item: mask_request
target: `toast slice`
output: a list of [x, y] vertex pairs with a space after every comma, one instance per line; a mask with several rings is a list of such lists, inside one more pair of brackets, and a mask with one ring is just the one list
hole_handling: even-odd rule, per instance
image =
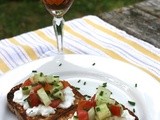
[[85, 98], [81, 93], [77, 91], [75, 87], [71, 86], [70, 86], [72, 90], [75, 95], [75, 98], [74, 105], [73, 105], [66, 109], [58, 108], [56, 109], [56, 113], [52, 114], [48, 115], [50, 116], [44, 117], [39, 115], [32, 117], [28, 116], [26, 113], [26, 112], [21, 105], [13, 101], [14, 96], [14, 92], [18, 90], [20, 89], [18, 88], [20, 88], [22, 84], [20, 84], [16, 86], [11, 89], [7, 95], [7, 100], [9, 109], [17, 116], [18, 120], [67, 120], [72, 117], [75, 112], [77, 108], [78, 101], [82, 100], [86, 99]]

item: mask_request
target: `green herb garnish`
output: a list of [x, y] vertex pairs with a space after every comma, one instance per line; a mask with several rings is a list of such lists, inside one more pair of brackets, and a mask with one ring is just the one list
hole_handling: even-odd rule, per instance
[[132, 101], [128, 101], [129, 104], [133, 106], [135, 106], [136, 103]]
[[93, 63], [92, 66], [93, 66], [97, 63]]
[[90, 98], [92, 97], [88, 95], [84, 95], [84, 97], [89, 98]]
[[74, 119], [78, 119], [78, 116], [74, 116]]
[[37, 73], [37, 71], [35, 70], [33, 70], [32, 73]]
[[22, 90], [28, 90], [28, 87], [23, 87]]
[[43, 75], [42, 71], [41, 73], [40, 71], [40, 77], [44, 76]]
[[97, 106], [96, 111], [99, 112], [100, 110], [99, 106], [98, 108]]
[[62, 66], [62, 63], [60, 63], [59, 66]]
[[82, 80], [78, 80], [78, 83], [82, 82], [80, 81]]
[[101, 96], [103, 96], [104, 92], [102, 91], [98, 94]]
[[107, 87], [107, 83], [103, 83], [102, 87]]
[[79, 87], [75, 87], [76, 90], [80, 90], [80, 88]]
[[136, 82], [135, 87], [137, 87], [137, 83]]
[[135, 114], [135, 109], [133, 107], [133, 111]]

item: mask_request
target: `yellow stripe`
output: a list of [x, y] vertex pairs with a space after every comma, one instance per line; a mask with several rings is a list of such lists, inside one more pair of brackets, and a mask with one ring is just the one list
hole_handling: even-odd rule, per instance
[[1, 71], [5, 73], [6, 72], [10, 70], [10, 69], [5, 62], [1, 59], [0, 60], [0, 65]]
[[94, 47], [95, 48], [96, 48], [104, 52], [108, 55], [115, 59], [117, 59], [121, 61], [125, 62], [137, 67], [142, 70], [149, 74], [156, 79], [160, 81], [160, 78], [155, 75], [149, 71], [144, 68], [140, 67], [139, 66], [132, 63], [131, 63], [122, 57], [118, 54], [113, 51], [110, 50], [106, 48], [104, 48], [101, 46], [93, 42], [80, 34], [74, 30], [69, 27], [70, 26], [65, 25], [64, 29], [68, 32], [75, 36], [79, 38], [88, 44]]
[[160, 82], [160, 77], [157, 76], [151, 72], [144, 68], [133, 64], [131, 62], [130, 64], [137, 67], [145, 72], [150, 75], [154, 78]]
[[97, 29], [101, 30], [102, 31], [105, 33], [109, 34], [114, 37], [121, 41], [122, 41], [128, 44], [144, 54], [145, 54], [158, 61], [160, 61], [160, 56], [157, 55], [146, 49], [140, 45], [135, 42], [128, 39], [112, 31], [108, 29], [103, 27], [103, 26], [97, 24], [90, 20], [86, 18], [83, 19], [87, 22], [87, 23], [91, 25]]
[[124, 58], [120, 56], [116, 53], [115, 52], [105, 48], [93, 42], [80, 34], [74, 30], [69, 27], [70, 26], [65, 25], [64, 29], [68, 32], [75, 36], [79, 38], [88, 44], [94, 47], [95, 48], [96, 48], [104, 52], [108, 55], [112, 56], [114, 58], [122, 61], [127, 62]]
[[[57, 45], [56, 41], [52, 39], [45, 35], [42, 31], [38, 30], [33, 32], [35, 32], [35, 33], [43, 39], [45, 40], [54, 46], [58, 46]], [[73, 54], [73, 52], [66, 48], [64, 48], [64, 53], [71, 54]]]
[[15, 41], [17, 40], [13, 38], [9, 38], [9, 41], [18, 46], [20, 46], [25, 50], [29, 57], [33, 60], [37, 59], [38, 57], [35, 52], [30, 46], [21, 44], [17, 41]]

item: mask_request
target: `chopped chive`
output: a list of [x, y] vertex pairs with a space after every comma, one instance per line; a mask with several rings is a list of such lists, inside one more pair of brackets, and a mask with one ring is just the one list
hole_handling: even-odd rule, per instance
[[82, 83], [85, 85], [86, 85], [86, 82]]
[[54, 93], [58, 92], [60, 90], [56, 88], [53, 92]]
[[135, 114], [135, 109], [133, 107], [133, 111]]
[[105, 83], [103, 83], [102, 87], [107, 87], [107, 82]]
[[78, 119], [78, 116], [74, 116], [74, 119]]
[[92, 66], [93, 66], [97, 63], [93, 63]]
[[136, 103], [132, 101], [128, 101], [129, 104], [133, 106], [135, 106]]
[[137, 83], [136, 82], [135, 87], [137, 87]]
[[59, 66], [62, 66], [62, 63], [60, 63]]
[[78, 82], [79, 83], [82, 81], [79, 79]]
[[27, 101], [28, 98], [26, 98], [22, 101]]
[[56, 78], [60, 78], [59, 77], [58, 75], [56, 75], [52, 77]]
[[79, 87], [75, 87], [76, 90], [80, 90], [80, 88]]
[[102, 90], [99, 94], [101, 96], [103, 96], [103, 92], [104, 93]]
[[44, 76], [43, 75], [42, 71], [41, 73], [40, 71], [40, 77]]
[[92, 97], [88, 95], [84, 95], [84, 97], [89, 98], [90, 98]]
[[36, 70], [32, 70], [32, 73], [36, 73], [37, 71]]
[[98, 108], [97, 106], [96, 111], [99, 112], [100, 110], [99, 106]]
[[22, 90], [28, 90], [28, 87], [23, 87]]

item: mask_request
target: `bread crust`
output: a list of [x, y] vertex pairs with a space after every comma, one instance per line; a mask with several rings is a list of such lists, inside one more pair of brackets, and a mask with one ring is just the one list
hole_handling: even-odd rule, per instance
[[75, 112], [77, 108], [78, 101], [80, 100], [84, 100], [86, 98], [72, 86], [71, 87], [72, 90], [75, 95], [75, 99], [76, 98], [74, 102], [74, 105], [73, 105], [66, 109], [57, 108], [57, 109], [55, 114], [48, 115], [50, 116], [44, 117], [39, 115], [32, 117], [28, 116], [26, 113], [26, 112], [21, 105], [13, 101], [14, 96], [14, 92], [18, 90], [21, 86], [21, 84], [17, 85], [11, 89], [7, 95], [7, 101], [9, 109], [17, 116], [18, 120], [67, 120], [72, 117]]
[[[133, 113], [135, 112], [133, 112], [127, 108], [123, 105], [121, 104], [123, 108], [123, 110], [127, 110], [129, 113], [131, 115], [135, 117], [135, 120], [139, 120], [138, 117]], [[118, 103], [116, 100], [116, 104], [119, 104], [121, 103]]]

